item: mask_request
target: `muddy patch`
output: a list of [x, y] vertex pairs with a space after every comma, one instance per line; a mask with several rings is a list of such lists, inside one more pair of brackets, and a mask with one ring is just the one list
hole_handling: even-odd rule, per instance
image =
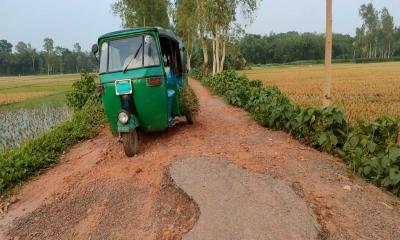
[[191, 229], [192, 229], [200, 214], [198, 206], [192, 198], [191, 198], [183, 191], [176, 186], [169, 174], [164, 177], [161, 191], [157, 200], [156, 211], [157, 215], [156, 217], [158, 226], [160, 226], [157, 234], [156, 239], [181, 239], [182, 235], [186, 233]]

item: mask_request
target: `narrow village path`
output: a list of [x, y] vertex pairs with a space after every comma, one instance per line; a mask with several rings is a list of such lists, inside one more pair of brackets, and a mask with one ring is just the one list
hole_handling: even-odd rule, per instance
[[[205, 199], [221, 198], [228, 201], [226, 205], [214, 200], [221, 208], [219, 218], [234, 224], [232, 217], [238, 213], [230, 212], [226, 209], [240, 203], [242, 209], [248, 209], [242, 217], [249, 219], [263, 219], [253, 223], [245, 222], [237, 227], [249, 229], [249, 235], [228, 235], [242, 239], [251, 236], [255, 239], [266, 239], [255, 232], [262, 227], [275, 228], [277, 239], [292, 236], [305, 239], [313, 238], [326, 239], [400, 239], [400, 204], [399, 199], [363, 180], [351, 176], [341, 160], [302, 145], [285, 133], [265, 129], [256, 124], [246, 112], [228, 105], [220, 98], [212, 95], [195, 80], [189, 81], [200, 100], [201, 112], [195, 125], [180, 124], [161, 133], [145, 135], [141, 137], [140, 154], [132, 158], [125, 157], [121, 145], [105, 126], [96, 138], [76, 145], [64, 155], [59, 163], [23, 185], [14, 196], [0, 203], [6, 211], [0, 218], [0, 239], [182, 239], [197, 239], [194, 235], [206, 225], [202, 224], [207, 213], [203, 211]], [[277, 210], [268, 213], [277, 215], [275, 220], [284, 221], [288, 218], [302, 213], [303, 226], [294, 218], [290, 222], [278, 224], [269, 217], [262, 218], [262, 214], [267, 214], [266, 207]], [[220, 196], [212, 192], [213, 176], [216, 184], [222, 182], [227, 186]], [[210, 195], [199, 195], [195, 187], [202, 178]], [[251, 208], [249, 202], [254, 202], [258, 209]], [[241, 192], [257, 196], [241, 196]]]

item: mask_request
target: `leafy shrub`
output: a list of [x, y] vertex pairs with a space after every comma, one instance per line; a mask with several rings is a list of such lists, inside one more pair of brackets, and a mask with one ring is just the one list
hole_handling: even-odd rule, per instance
[[331, 106], [323, 109], [317, 108], [310, 108], [300, 109], [299, 113], [292, 116], [291, 123], [291, 132], [294, 137], [312, 146], [322, 150], [331, 151], [337, 148], [341, 148], [346, 140], [348, 127], [346, 122], [344, 119], [344, 113], [342, 109]]
[[200, 68], [192, 68], [190, 71], [190, 76], [196, 79], [200, 80], [204, 77], [204, 73], [202, 69]]
[[61, 153], [72, 145], [77, 143], [82, 140], [92, 137], [97, 133], [98, 125], [104, 121], [104, 115], [102, 111], [102, 106], [98, 104], [86, 104], [81, 110], [76, 112], [71, 119], [62, 124], [50, 131], [30, 141], [13, 151], [0, 155], [0, 194], [34, 174], [41, 169], [46, 167], [53, 163], [57, 162]]
[[[250, 90], [250, 94], [255, 94], [248, 101], [246, 105], [245, 109], [250, 112], [258, 123], [262, 126], [277, 130], [281, 130], [288, 131], [290, 126], [290, 119], [294, 112], [294, 109], [289, 100], [287, 96], [280, 91], [276, 86], [271, 86], [269, 87], [256, 87]], [[258, 91], [255, 89], [261, 89]]]
[[370, 180], [379, 186], [381, 186], [389, 189], [396, 194], [400, 196], [400, 173], [399, 169], [400, 165], [400, 148], [396, 143], [397, 135], [400, 126], [398, 120], [390, 117], [382, 117], [371, 123], [359, 122], [357, 126], [348, 136], [343, 148], [344, 154], [353, 170], [358, 174]]
[[193, 122], [196, 118], [198, 114], [200, 108], [199, 106], [199, 102], [197, 97], [193, 90], [187, 85], [181, 89], [180, 96], [180, 103], [181, 113], [187, 117], [189, 122]]
[[99, 97], [97, 93], [96, 92], [96, 88], [97, 86], [95, 80], [96, 76], [83, 71], [82, 73], [81, 71], [81, 79], [77, 81], [75, 81], [72, 85], [72, 91], [68, 92], [66, 95], [67, 101], [67, 105], [75, 110], [78, 110], [82, 108], [88, 101], [95, 102], [99, 102]]
[[324, 108], [302, 108], [291, 104], [288, 97], [275, 86], [264, 87], [259, 80], [249, 80], [245, 77], [239, 76], [233, 71], [226, 71], [212, 76], [206, 77], [200, 72], [193, 71], [192, 76], [200, 80], [204, 86], [208, 87], [213, 94], [223, 96], [226, 101], [234, 106], [241, 107], [248, 111], [260, 125], [277, 130], [283, 130], [289, 132], [297, 139], [318, 149], [334, 153], [346, 160], [350, 167], [358, 174], [387, 189], [400, 197], [400, 146], [396, 145], [397, 136], [400, 128], [400, 124], [396, 118], [384, 116], [371, 123], [360, 122], [354, 126], [346, 122], [343, 109], [332, 106]]

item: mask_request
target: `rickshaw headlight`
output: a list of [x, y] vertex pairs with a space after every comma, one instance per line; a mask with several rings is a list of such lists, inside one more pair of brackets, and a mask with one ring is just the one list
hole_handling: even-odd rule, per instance
[[129, 119], [129, 113], [125, 111], [121, 111], [118, 115], [118, 120], [123, 124], [124, 124], [128, 123]]

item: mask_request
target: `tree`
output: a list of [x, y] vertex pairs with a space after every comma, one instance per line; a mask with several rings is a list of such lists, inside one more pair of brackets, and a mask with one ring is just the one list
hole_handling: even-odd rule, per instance
[[194, 48], [195, 39], [197, 34], [197, 24], [196, 15], [194, 14], [197, 10], [197, 6], [195, 1], [191, 0], [176, 0], [176, 28], [177, 32], [183, 39], [185, 45], [186, 53], [186, 59], [187, 69], [190, 70], [191, 66], [191, 59]]
[[236, 15], [239, 8], [240, 8], [243, 17], [247, 19], [251, 19], [252, 13], [256, 10], [257, 6], [257, 0], [217, 0], [219, 1], [211, 0], [204, 0], [203, 2], [205, 25], [207, 32], [211, 35], [212, 39], [213, 53], [213, 74], [217, 73], [222, 71], [224, 67], [224, 63], [226, 55], [226, 46], [229, 39], [229, 34], [234, 22], [236, 21]]
[[79, 71], [81, 67], [84, 56], [82, 56], [81, 47], [79, 43], [75, 43], [73, 47], [73, 51], [76, 61], [74, 62], [76, 62], [75, 66], [76, 72], [80, 72]]
[[400, 27], [397, 27], [394, 32], [394, 38], [393, 51], [393, 55], [395, 55], [400, 56]]
[[387, 8], [385, 6], [381, 12], [382, 31], [384, 43], [384, 57], [389, 59], [392, 55], [392, 48], [391, 50], [394, 34], [394, 23], [393, 18], [390, 14]]
[[13, 45], [6, 40], [2, 39], [4, 40], [0, 40], [0, 54], [1, 52], [4, 53], [11, 53], [12, 51]]
[[64, 48], [59, 46], [56, 46], [55, 51], [55, 53], [56, 59], [55, 59], [58, 64], [58, 72], [60, 73], [64, 73], [64, 53], [67, 49]]
[[77, 53], [80, 53], [82, 49], [79, 43], [75, 43], [73, 46], [73, 51]]
[[27, 44], [21, 41], [19, 42], [18, 42], [16, 46], [15, 47], [15, 48], [17, 52], [17, 53], [22, 54], [27, 52], [28, 51], [28, 47]]
[[113, 12], [121, 17], [124, 27], [128, 28], [132, 27], [145, 26], [158, 26], [166, 28], [170, 26], [169, 21], [168, 12], [169, 0], [119, 0], [113, 4], [112, 7]]
[[372, 3], [370, 3], [366, 5], [365, 4], [361, 5], [360, 9], [359, 10], [359, 15], [362, 17], [363, 21], [363, 25], [366, 31], [366, 37], [367, 41], [366, 41], [368, 52], [368, 58], [376, 58], [377, 54], [378, 41], [379, 31], [379, 14], [374, 7]]
[[32, 61], [32, 73], [35, 73], [35, 62], [37, 55], [36, 49], [32, 47], [30, 43], [28, 43], [27, 48], [27, 50]]
[[206, 76], [209, 72], [209, 67], [208, 46], [208, 39], [206, 31], [207, 26], [206, 15], [207, 15], [206, 2], [201, 0], [196, 0], [196, 10], [197, 8], [196, 15], [196, 20], [198, 23], [198, 27], [199, 37], [202, 49], [203, 55], [203, 70]]
[[[365, 25], [361, 26], [363, 27], [357, 28], [356, 29], [356, 35], [353, 44], [354, 51], [353, 58], [354, 59], [358, 56], [362, 58], [367, 50], [364, 48], [365, 42]], [[359, 55], [357, 55], [357, 50], [359, 53]]]
[[43, 47], [45, 51], [47, 67], [47, 71], [48, 75], [50, 75], [51, 61], [53, 56], [54, 48], [54, 41], [50, 38], [45, 38], [44, 41]]
[[16, 62], [15, 63], [16, 70], [21, 73], [24, 74], [30, 73], [32, 69], [31, 68], [31, 59], [29, 50], [27, 44], [21, 41], [15, 45], [16, 54], [15, 55]]

